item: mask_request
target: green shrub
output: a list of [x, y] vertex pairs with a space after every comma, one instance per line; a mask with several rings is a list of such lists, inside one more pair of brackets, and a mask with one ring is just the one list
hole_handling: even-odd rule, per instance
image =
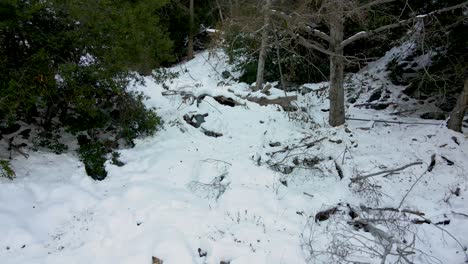
[[141, 93], [134, 92], [129, 94], [117, 102], [117, 108], [118, 110], [116, 116], [114, 117], [117, 124], [120, 124], [122, 131], [119, 137], [125, 139], [128, 144], [133, 145], [133, 140], [138, 137], [143, 136], [152, 135], [156, 132], [157, 128], [162, 122], [153, 109], [147, 109], [142, 102], [147, 98]]
[[80, 159], [81, 159], [85, 166], [86, 173], [92, 178], [100, 181], [106, 178], [107, 174], [104, 164], [106, 160], [106, 156], [108, 152], [102, 142], [98, 141], [93, 141], [86, 144], [80, 146], [78, 151]]
[[46, 132], [40, 132], [33, 140], [33, 149], [36, 150], [40, 147], [42, 147], [51, 150], [56, 154], [61, 154], [67, 151], [68, 150], [68, 146], [60, 142], [59, 143], [60, 136], [58, 133]]
[[15, 172], [13, 170], [9, 161], [7, 160], [0, 160], [0, 177], [6, 178], [11, 180], [15, 178], [16, 176]]
[[119, 153], [115, 151], [113, 153], [112, 151], [111, 160], [112, 164], [117, 166], [120, 167], [124, 166], [126, 164], [124, 163], [123, 162], [119, 160], [120, 156], [120, 153]]
[[[144, 95], [127, 91], [128, 85], [137, 78], [135, 71], [146, 74], [155, 68], [174, 59], [172, 42], [165, 24], [159, 18], [160, 11], [171, 0], [147, 0], [125, 1], [91, 0], [77, 1], [8, 0], [0, 2], [0, 99], [0, 124], [22, 121], [46, 132], [33, 139], [34, 148], [43, 147], [61, 153], [67, 150], [67, 145], [60, 142], [60, 137], [66, 133], [90, 135], [95, 142], [115, 142], [123, 137], [130, 145], [136, 137], [153, 134], [160, 121], [153, 109], [147, 109], [143, 103]], [[105, 173], [104, 167], [105, 156], [114, 145], [104, 148], [101, 143], [95, 143], [80, 147], [80, 156], [85, 163], [86, 170], [93, 178], [104, 179]], [[162, 74], [160, 80], [166, 77]]]

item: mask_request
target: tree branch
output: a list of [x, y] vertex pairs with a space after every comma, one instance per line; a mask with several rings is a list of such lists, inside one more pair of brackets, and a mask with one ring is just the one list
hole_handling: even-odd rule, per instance
[[[343, 48], [347, 45], [357, 40], [371, 36], [380, 33], [380, 32], [388, 30], [412, 23], [418, 19], [422, 19], [426, 17], [431, 16], [450, 11], [460, 8], [467, 7], [468, 1], [460, 4], [453, 6], [436, 10], [426, 14], [422, 15], [415, 16], [406, 20], [402, 20], [392, 24], [385, 25], [376, 29], [368, 31], [362, 31], [357, 33], [341, 42], [340, 46]], [[382, 0], [374, 2], [381, 2], [383, 3], [391, 0]], [[372, 3], [366, 4], [368, 5]]]
[[414, 162], [398, 168], [385, 170], [378, 172], [366, 175], [358, 176], [355, 177], [350, 179], [352, 183], [360, 180], [362, 180], [373, 177], [383, 174], [391, 174], [405, 169], [412, 166], [419, 165], [423, 164], [423, 162]]
[[318, 43], [309, 41], [303, 37], [299, 35], [296, 35], [297, 40], [298, 38], [298, 43], [307, 48], [311, 48], [330, 56], [338, 56], [338, 54], [336, 54], [333, 52], [328, 50], [319, 44]]
[[378, 0], [371, 2], [360, 6], [356, 8], [353, 12], [357, 12], [366, 9], [368, 9], [376, 5], [384, 4], [396, 1], [397, 0]]
[[331, 38], [325, 33], [319, 30], [315, 29], [313, 29], [309, 26], [305, 26], [305, 28], [306, 32], [307, 32], [322, 39], [323, 40], [327, 41], [329, 43], [331, 42]]

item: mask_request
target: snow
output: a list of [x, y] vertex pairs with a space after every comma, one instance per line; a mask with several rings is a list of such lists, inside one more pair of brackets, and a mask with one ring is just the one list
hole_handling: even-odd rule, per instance
[[[142, 91], [150, 97], [145, 104], [155, 108], [164, 121], [164, 128], [154, 136], [137, 140], [134, 148], [120, 151], [124, 167], [106, 164], [109, 175], [103, 182], [97, 182], [86, 176], [83, 166], [74, 154], [57, 155], [44, 152], [31, 152], [28, 159], [18, 155], [11, 162], [18, 177], [14, 180], [0, 179], [0, 263], [150, 263], [152, 255], [162, 259], [165, 264], [216, 263], [229, 260], [231, 264], [254, 263], [333, 263], [329, 256], [314, 254], [326, 250], [332, 234], [339, 231], [339, 220], [316, 223], [312, 220], [316, 212], [341, 203], [371, 206], [396, 207], [409, 188], [426, 169], [432, 154], [436, 154], [436, 166], [421, 179], [405, 200], [404, 207], [424, 212], [426, 217], [435, 222], [448, 218], [451, 224], [440, 227], [454, 235], [462, 245], [468, 245], [468, 206], [465, 201], [468, 197], [468, 143], [464, 135], [446, 129], [444, 125], [427, 126], [350, 121], [346, 127], [330, 128], [326, 124], [328, 101], [320, 92], [298, 94], [298, 104], [306, 108], [308, 112], [295, 114], [282, 111], [278, 106], [262, 106], [243, 100], [243, 106], [230, 107], [219, 104], [208, 96], [199, 105], [186, 103], [179, 95], [162, 96], [163, 87], [148, 77], [145, 84], [131, 88]], [[223, 54], [202, 52], [193, 60], [169, 70], [180, 71], [180, 76], [167, 84], [172, 90], [237, 98], [235, 94], [246, 95], [250, 86], [222, 79], [220, 72], [230, 69]], [[443, 263], [462, 263], [465, 257], [458, 244], [448, 234], [432, 225], [416, 225], [417, 248]], [[297, 169], [287, 175], [274, 171], [264, 162], [271, 157], [269, 153], [300, 142], [307, 136], [311, 141], [326, 137], [323, 141], [303, 151], [308, 155], [323, 159], [316, 169]], [[373, 178], [374, 183], [382, 186], [382, 195], [376, 204], [374, 198], [354, 192], [349, 186], [351, 177], [379, 171], [383, 168], [395, 168], [416, 161], [423, 161], [423, 165], [415, 166], [390, 176]], [[367, 81], [370, 90], [385, 83], [384, 63], [411, 46], [408, 42], [359, 73], [350, 77], [352, 83]], [[349, 105], [349, 116], [392, 120], [392, 110], [378, 111]], [[217, 138], [207, 136], [183, 120], [184, 114], [208, 114], [202, 128], [224, 134]], [[429, 263], [422, 253], [410, 257], [414, 263]], [[340, 180], [335, 169], [334, 160], [343, 168], [344, 179]], [[320, 91], [326, 83], [303, 85], [309, 89]], [[380, 259], [357, 256], [362, 261], [380, 264]], [[272, 88], [272, 96], [282, 96], [285, 92]], [[460, 188], [460, 196], [450, 195], [450, 189]], [[310, 239], [316, 252], [309, 252], [306, 243]], [[198, 256], [198, 247], [207, 253], [206, 257]], [[281, 142], [281, 147], [269, 147], [271, 142]], [[455, 163], [449, 167], [442, 156]], [[419, 121], [413, 117], [408, 117], [405, 121]], [[457, 137], [459, 146], [451, 138]], [[300, 122], [305, 117], [309, 123]], [[279, 181], [287, 181], [287, 187]]]

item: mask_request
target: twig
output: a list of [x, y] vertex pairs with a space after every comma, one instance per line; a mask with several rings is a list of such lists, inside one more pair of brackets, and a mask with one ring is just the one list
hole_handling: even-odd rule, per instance
[[232, 166], [232, 164], [228, 162], [222, 160], [210, 158], [206, 159], [200, 161], [207, 162], [219, 162], [227, 164]]
[[468, 259], [468, 255], [466, 251], [466, 246], [465, 246], [453, 235], [445, 229], [434, 223], [428, 219], [422, 216], [419, 216], [430, 223], [428, 224], [430, 224], [439, 229], [450, 236], [460, 247], [464, 254], [466, 259]]
[[355, 182], [361, 180], [362, 180], [373, 177], [383, 174], [385, 174], [389, 175], [398, 171], [400, 171], [412, 166], [424, 164], [420, 161], [418, 162], [414, 162], [398, 168], [394, 169], [385, 170], [378, 172], [366, 175], [361, 176], [357, 176], [353, 178], [351, 178], [351, 182]]
[[402, 205], [404, 201], [409, 194], [413, 189], [415, 186], [422, 178], [426, 173], [432, 171], [433, 168], [435, 164], [435, 155], [434, 153], [431, 157], [431, 162], [427, 169], [424, 171], [412, 185], [408, 191], [406, 193], [400, 202], [398, 207], [399, 209]]

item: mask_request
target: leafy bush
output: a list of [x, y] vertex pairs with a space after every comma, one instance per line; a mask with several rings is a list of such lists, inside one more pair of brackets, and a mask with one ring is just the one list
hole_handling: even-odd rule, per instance
[[11, 180], [15, 178], [17, 176], [11, 167], [10, 162], [7, 160], [0, 160], [0, 177], [3, 177]]
[[146, 109], [142, 101], [147, 98], [141, 93], [133, 92], [118, 102], [117, 106], [119, 110], [115, 116], [116, 120], [115, 121], [122, 127], [121, 138], [125, 139], [128, 144], [133, 145], [133, 140], [139, 136], [148, 135], [153, 135], [156, 131], [161, 122], [160, 118], [156, 114], [154, 109]]
[[103, 180], [107, 176], [107, 172], [105, 169], [104, 163], [107, 161], [106, 156], [108, 152], [102, 142], [98, 141], [94, 141], [80, 146], [78, 152], [81, 159], [85, 166], [86, 173], [92, 178], [96, 180]]
[[40, 146], [41, 147], [51, 150], [56, 154], [61, 154], [67, 151], [68, 150], [68, 146], [64, 144], [59, 141], [60, 137], [60, 135], [56, 133], [48, 132], [40, 132], [33, 140], [33, 149], [37, 150]]
[[120, 156], [120, 153], [119, 153], [115, 151], [113, 153], [112, 151], [111, 160], [112, 164], [117, 166], [120, 167], [124, 166], [126, 164], [124, 163], [123, 162], [119, 160]]
[[33, 125], [43, 132], [35, 140], [35, 147], [46, 147], [57, 153], [63, 153], [68, 147], [59, 141], [63, 131], [74, 134], [89, 134], [93, 143], [80, 146], [80, 156], [85, 163], [87, 173], [94, 178], [103, 179], [106, 174], [104, 167], [105, 156], [116, 144], [109, 147], [97, 142], [115, 142], [123, 138], [130, 146], [136, 137], [153, 134], [160, 121], [153, 109], [147, 109], [142, 102], [145, 98], [142, 94], [131, 92], [126, 87], [139, 76], [134, 73], [149, 74], [156, 66], [173, 61], [173, 47], [166, 25], [160, 21], [159, 11], [171, 0], [146, 0], [124, 1], [92, 0], [77, 1], [5, 0], [0, 3], [0, 124], [22, 121]]

